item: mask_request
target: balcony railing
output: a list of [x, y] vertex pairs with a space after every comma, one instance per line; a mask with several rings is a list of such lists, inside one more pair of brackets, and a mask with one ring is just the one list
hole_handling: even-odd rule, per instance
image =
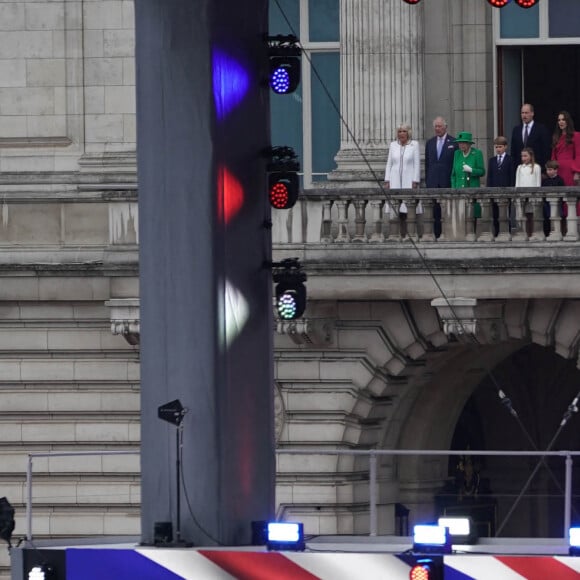
[[[491, 188], [392, 190], [382, 191], [378, 189], [322, 189], [305, 191], [294, 208], [285, 212], [274, 212], [274, 243], [382, 243], [399, 242], [410, 238], [417, 242], [429, 244], [444, 242], [577, 242], [579, 238], [577, 204], [580, 197], [580, 187], [556, 188]], [[407, 210], [405, 224], [401, 218], [402, 203]]]

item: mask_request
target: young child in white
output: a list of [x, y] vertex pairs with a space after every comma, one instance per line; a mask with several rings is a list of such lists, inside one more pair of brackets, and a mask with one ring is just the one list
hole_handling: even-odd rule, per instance
[[[516, 174], [516, 178], [515, 187], [541, 187], [541, 167], [535, 163], [534, 151], [530, 148], [524, 148], [521, 153], [521, 164], [517, 167]], [[524, 207], [524, 211], [526, 218], [526, 232], [529, 239], [533, 235], [533, 205], [527, 198]]]

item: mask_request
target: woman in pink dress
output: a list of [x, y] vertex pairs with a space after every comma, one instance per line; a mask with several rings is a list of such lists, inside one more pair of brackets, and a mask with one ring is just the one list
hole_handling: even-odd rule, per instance
[[569, 112], [565, 111], [561, 111], [558, 115], [557, 120], [557, 125], [553, 135], [552, 144], [552, 154], [551, 158], [558, 161], [559, 165], [559, 172], [566, 186], [572, 186], [577, 184], [580, 177], [580, 132], [575, 132], [573, 121]]

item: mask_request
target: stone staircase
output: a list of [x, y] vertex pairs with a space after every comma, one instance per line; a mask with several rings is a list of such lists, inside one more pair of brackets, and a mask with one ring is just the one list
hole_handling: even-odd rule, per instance
[[[139, 401], [139, 357], [137, 347], [130, 347], [122, 337], [112, 335], [109, 308], [101, 300], [77, 302], [39, 302], [11, 301], [0, 302], [0, 473], [0, 494], [7, 497], [16, 510], [14, 542], [26, 536], [26, 475], [29, 454], [96, 452], [94, 455], [35, 457], [32, 463], [32, 537], [39, 543], [42, 539], [138, 536], [140, 532]], [[0, 549], [0, 580], [10, 578], [8, 551]], [[98, 451], [134, 450], [131, 455], [100, 455]]]

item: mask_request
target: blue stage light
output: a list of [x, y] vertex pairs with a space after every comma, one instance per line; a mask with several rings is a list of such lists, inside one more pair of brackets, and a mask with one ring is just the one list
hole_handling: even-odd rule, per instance
[[302, 523], [288, 522], [271, 522], [267, 524], [267, 546], [268, 550], [280, 550], [303, 551], [305, 547], [304, 532]]
[[301, 50], [299, 46], [297, 37], [290, 35], [285, 36], [281, 35], [267, 37], [268, 41], [270, 61], [270, 68], [269, 85], [276, 94], [288, 94], [294, 92], [297, 88], [300, 81], [301, 64], [300, 60]]
[[571, 527], [569, 530], [569, 554], [572, 556], [580, 556], [580, 527]]
[[431, 553], [438, 554], [451, 553], [452, 548], [449, 529], [445, 527], [436, 525], [415, 525], [413, 533], [413, 551], [421, 553]]
[[473, 522], [470, 517], [455, 516], [457, 517], [440, 517], [438, 520], [438, 526], [448, 528], [451, 538], [453, 544], [469, 544], [477, 542], [477, 531]]

